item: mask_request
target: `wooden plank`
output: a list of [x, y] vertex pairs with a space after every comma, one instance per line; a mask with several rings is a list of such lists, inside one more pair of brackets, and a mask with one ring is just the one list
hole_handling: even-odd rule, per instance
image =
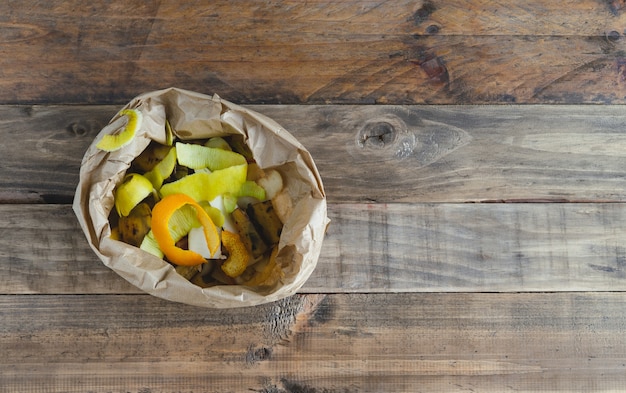
[[0, 209], [3, 213], [0, 222], [0, 270], [0, 293], [6, 294], [17, 293], [72, 293], [74, 289], [79, 293], [138, 293], [136, 289], [103, 265], [89, 247], [70, 205], [0, 205]]
[[11, 391], [182, 391], [205, 392], [240, 391], [277, 392], [414, 392], [417, 386], [421, 392], [462, 391], [500, 392], [504, 389], [522, 392], [542, 391], [561, 392], [617, 391], [626, 383], [626, 340], [622, 334], [626, 326], [626, 299], [622, 293], [521, 293], [513, 294], [374, 294], [298, 295], [276, 303], [248, 309], [224, 310], [205, 310], [167, 302], [147, 296], [0, 296], [0, 373], [3, 387]]
[[92, 107], [26, 106], [1, 106], [0, 111], [0, 134], [3, 140], [0, 146], [3, 169], [0, 173], [0, 203], [71, 203], [75, 189], [78, 183], [80, 164], [86, 149], [97, 134], [109, 121], [120, 107], [96, 106]]
[[332, 292], [332, 287], [351, 292], [502, 291], [536, 291], [625, 290], [623, 237], [626, 220], [626, 204], [461, 204], [421, 205], [397, 204], [375, 205], [333, 205], [330, 211], [331, 223], [318, 268], [304, 290], [312, 292]]
[[[621, 106], [517, 106], [315, 106], [311, 107], [273, 106], [260, 107], [261, 112], [277, 119], [310, 149], [321, 173], [330, 201], [351, 202], [468, 202], [496, 200], [621, 201], [625, 199], [626, 180], [623, 174], [623, 162], [626, 140], [623, 136], [624, 112]], [[289, 110], [289, 116], [280, 116], [284, 109]]]
[[[626, 249], [622, 241], [626, 236], [626, 205], [622, 204], [372, 204], [330, 204], [329, 216], [332, 220], [316, 270], [302, 289], [302, 293], [368, 292], [458, 292], [577, 291], [626, 291]], [[0, 211], [0, 294], [98, 294], [139, 293], [136, 289], [101, 264], [88, 246], [69, 206], [3, 205]]]
[[404, 0], [400, 2], [362, 1], [280, 1], [272, 4], [252, 1], [189, 2], [183, 6], [170, 0], [156, 3], [117, 0], [109, 2], [92, 2], [88, 8], [74, 1], [26, 2], [0, 4], [0, 38], [5, 56], [1, 58], [0, 103], [123, 103], [142, 92], [170, 86], [197, 89], [199, 85], [228, 99], [244, 103], [351, 103], [355, 104], [488, 103], [578, 103], [583, 102], [626, 103], [623, 26], [626, 19], [619, 1], [583, 0], [565, 5], [537, 0], [521, 3], [511, 0], [486, 2], [480, 0], [439, 2]]
[[[565, 4], [538, 0], [530, 0], [522, 3], [508, 0], [491, 2], [450, 0], [445, 2], [423, 1], [414, 14], [412, 21], [418, 26], [424, 28], [423, 34], [462, 35], [517, 35], [562, 36], [584, 35], [589, 36], [605, 36], [613, 30], [621, 31], [621, 24], [624, 20], [624, 6], [618, 1], [609, 0], [601, 3], [590, 1], [578, 1]], [[439, 26], [439, 29], [427, 28], [432, 25]]]
[[[623, 132], [626, 116], [623, 106], [344, 106], [260, 105], [249, 107], [275, 119], [296, 136], [311, 152], [320, 171], [330, 202], [464, 202], [514, 200], [577, 201], [626, 201], [626, 167], [623, 163], [626, 141]], [[14, 203], [70, 203], [73, 197], [83, 154], [98, 132], [120, 107], [116, 106], [0, 106], [0, 135], [4, 136], [0, 147], [3, 169], [0, 173], [0, 201]]]

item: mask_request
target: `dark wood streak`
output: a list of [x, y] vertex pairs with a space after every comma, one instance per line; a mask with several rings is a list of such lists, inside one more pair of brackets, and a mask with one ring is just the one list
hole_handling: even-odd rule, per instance
[[617, 16], [618, 15], [622, 12], [621, 10], [626, 7], [626, 1], [622, 0], [605, 0], [608, 5], [610, 10], [613, 14]]

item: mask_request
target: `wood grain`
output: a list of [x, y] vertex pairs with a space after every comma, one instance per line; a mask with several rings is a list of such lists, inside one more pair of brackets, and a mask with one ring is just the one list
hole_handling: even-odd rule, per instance
[[234, 310], [206, 310], [170, 303], [145, 295], [91, 296], [0, 296], [0, 373], [3, 387], [11, 391], [59, 391], [200, 392], [249, 391], [281, 393], [310, 392], [415, 392], [467, 391], [500, 392], [504, 389], [522, 392], [542, 391], [565, 392], [616, 391], [626, 383], [626, 342], [622, 333], [626, 326], [625, 297], [617, 293], [513, 294], [370, 294], [298, 295], [266, 306]]
[[309, 148], [320, 170], [330, 201], [351, 202], [463, 202], [520, 200], [585, 201], [624, 201], [626, 184], [622, 175], [625, 146], [623, 108], [618, 106], [426, 106], [308, 106], [283, 118], [279, 113], [287, 107], [262, 106], [259, 110], [277, 119]]
[[[502, 292], [535, 291], [626, 291], [626, 251], [623, 240], [626, 236], [626, 204], [340, 204], [330, 206], [329, 215], [332, 221], [327, 234], [317, 268], [300, 293], [391, 292]], [[69, 206], [57, 205], [0, 205], [0, 294], [98, 294], [138, 293], [140, 292], [103, 265], [88, 246]]]
[[338, 2], [328, 0], [304, 2], [283, 0], [276, 2], [235, 1], [151, 2], [118, 0], [86, 4], [76, 1], [24, 2], [6, 2], [0, 5], [0, 39], [2, 43], [0, 103], [110, 103], [123, 104], [139, 93], [171, 86], [215, 92], [228, 99], [244, 103], [349, 103], [353, 104], [490, 103], [625, 103], [624, 12], [618, 1], [585, 0], [553, 3], [537, 0], [521, 3], [511, 0], [493, 2], [409, 0], [389, 2], [367, 0]]
[[[329, 200], [333, 203], [390, 202], [412, 202], [553, 201], [600, 201], [621, 202], [626, 200], [626, 167], [623, 163], [626, 141], [623, 131], [626, 118], [623, 106], [543, 106], [445, 106], [425, 105], [409, 106], [277, 105], [254, 105], [249, 107], [275, 119], [296, 136], [312, 154], [320, 171]], [[0, 201], [12, 203], [72, 203], [82, 156], [99, 131], [115, 114], [119, 106], [51, 106], [0, 106], [0, 134], [4, 138], [0, 147], [3, 169], [0, 174]]]
[[98, 106], [78, 108], [74, 107], [44, 106], [1, 106], [0, 111], [0, 133], [2, 140], [0, 149], [3, 158], [2, 169], [0, 173], [0, 201], [4, 203], [71, 203], [78, 180], [80, 164], [86, 149], [97, 134], [109, 121], [120, 108], [102, 107]]
[[[0, 318], [0, 392], [164, 392], [352, 393], [373, 392], [616, 392], [626, 387], [626, 165], [626, 112], [626, 0], [529, 1], [497, 0], [205, 1], [14, 1], [0, 2]], [[210, 310], [169, 302], [142, 293], [103, 265], [88, 246], [71, 209], [82, 156], [95, 136], [121, 106], [140, 93], [172, 86], [218, 95], [274, 118], [307, 147], [318, 165], [327, 193], [331, 221], [318, 266], [300, 293], [274, 303], [242, 309]]]

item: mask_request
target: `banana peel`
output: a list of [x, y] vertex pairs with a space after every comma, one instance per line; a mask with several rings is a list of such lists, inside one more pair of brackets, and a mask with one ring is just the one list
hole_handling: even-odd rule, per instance
[[278, 281], [284, 277], [284, 273], [281, 267], [276, 261], [278, 252], [278, 247], [274, 247], [269, 258], [269, 261], [262, 270], [257, 273], [253, 278], [249, 280], [244, 282], [244, 285], [252, 287], [256, 287], [271, 286], [275, 285]]
[[281, 233], [283, 228], [283, 224], [275, 210], [271, 200], [251, 204], [245, 209], [248, 216], [258, 232], [268, 245], [274, 245], [279, 242]]
[[141, 203], [131, 210], [131, 211], [127, 216], [123, 216], [119, 218], [118, 230], [119, 234], [119, 239], [131, 245], [138, 247], [142, 244], [144, 238], [151, 228], [151, 211], [150, 206], [146, 203]]

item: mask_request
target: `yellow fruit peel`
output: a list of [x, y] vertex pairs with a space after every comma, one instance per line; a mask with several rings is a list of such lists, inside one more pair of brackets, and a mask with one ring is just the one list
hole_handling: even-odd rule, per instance
[[130, 173], [125, 176], [120, 184], [115, 191], [115, 207], [120, 217], [128, 216], [132, 209], [136, 206], [153, 192], [153, 185], [147, 178], [142, 175], [135, 173]]
[[135, 109], [127, 109], [119, 112], [118, 116], [126, 116], [127, 120], [126, 125], [122, 128], [111, 134], [104, 135], [102, 139], [97, 143], [96, 147], [101, 150], [109, 152], [115, 151], [129, 144], [133, 139], [136, 133], [141, 127], [143, 118], [141, 112]]
[[164, 256], [163, 252], [161, 251], [152, 231], [149, 231], [147, 235], [144, 238], [139, 248], [157, 257], [162, 259]]
[[186, 194], [196, 201], [211, 201], [221, 194], [230, 193], [236, 194], [246, 180], [247, 164], [241, 164], [209, 173], [203, 172], [198, 172], [184, 177], [179, 180], [169, 183], [163, 185], [160, 190], [162, 196], [166, 196], [176, 194]]
[[237, 195], [239, 197], [251, 197], [256, 199], [262, 201], [266, 199], [266, 193], [265, 189], [253, 181], [245, 181], [239, 191]]
[[221, 148], [211, 147], [195, 144], [177, 142], [176, 145], [179, 164], [195, 170], [207, 168], [212, 171], [223, 169], [236, 165], [246, 164], [246, 159], [243, 155], [227, 150]]
[[145, 173], [144, 175], [153, 185], [154, 189], [159, 190], [161, 187], [165, 179], [169, 178], [172, 174], [176, 166], [177, 158], [176, 152], [176, 148], [172, 147], [169, 151], [165, 158], [155, 165], [153, 169]]

